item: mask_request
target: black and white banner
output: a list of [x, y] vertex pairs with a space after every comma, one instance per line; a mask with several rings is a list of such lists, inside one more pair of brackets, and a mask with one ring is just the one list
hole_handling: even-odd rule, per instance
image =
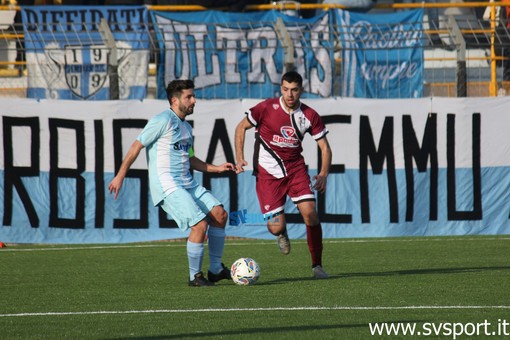
[[[310, 99], [304, 100], [321, 114], [330, 132], [328, 136], [333, 152], [333, 163], [326, 194], [318, 197], [318, 208], [326, 238], [428, 235], [510, 234], [510, 121], [508, 117], [509, 97], [493, 98], [433, 98], [382, 100], [370, 99]], [[150, 199], [144, 153], [135, 162], [116, 202], [106, 188], [132, 142], [149, 118], [167, 108], [168, 103], [162, 100], [85, 102], [17, 99], [3, 99], [0, 127], [4, 138], [0, 140], [0, 240], [4, 242], [57, 243], [99, 243], [143, 241], [185, 237], [163, 212], [153, 207]], [[217, 164], [234, 160], [234, 131], [246, 110], [259, 100], [206, 100], [198, 102], [195, 113], [189, 117], [194, 129], [196, 155], [203, 160]], [[263, 223], [255, 218], [260, 212], [254, 189], [255, 181], [249, 166], [243, 175], [194, 173], [198, 181], [211, 189], [223, 203], [232, 218], [226, 235], [259, 238], [271, 238]], [[289, 234], [293, 238], [305, 238], [305, 230], [295, 207], [288, 201]], [[305, 139], [304, 152], [311, 176], [320, 167], [316, 143], [309, 136]], [[249, 130], [245, 157], [251, 161], [253, 130]]]

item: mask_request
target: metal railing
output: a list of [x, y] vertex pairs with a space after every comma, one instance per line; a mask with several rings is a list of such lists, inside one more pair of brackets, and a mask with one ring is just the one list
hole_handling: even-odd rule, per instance
[[[503, 5], [499, 2], [439, 3], [421, 3], [378, 4], [370, 11], [391, 11], [418, 8], [441, 10], [441, 14], [434, 21], [427, 15], [423, 32], [425, 40], [425, 82], [423, 96], [494, 96], [510, 90], [510, 69], [506, 50], [510, 50], [510, 33], [507, 19], [497, 15], [497, 8]], [[22, 22], [0, 26], [0, 97], [26, 97], [28, 60], [25, 55], [25, 38]], [[303, 10], [326, 10], [332, 8], [346, 8], [339, 5], [313, 4], [299, 4], [289, 1], [260, 5], [247, 5], [246, 10], [250, 11], [269, 10], [273, 9], [281, 11], [293, 10], [297, 13]], [[151, 58], [151, 64], [149, 68], [149, 97], [156, 97], [155, 83], [154, 79], [158, 69], [160, 46], [154, 34], [148, 34]], [[335, 45], [336, 69], [333, 97], [341, 94], [341, 57], [339, 45]], [[147, 6], [150, 10], [163, 11], [200, 11], [208, 9], [202, 6]], [[476, 15], [475, 10], [488, 8], [489, 17]], [[0, 11], [19, 11], [20, 7], [0, 6]], [[147, 29], [152, 32], [153, 28], [150, 23]], [[343, 28], [337, 27], [336, 31], [341, 32]]]

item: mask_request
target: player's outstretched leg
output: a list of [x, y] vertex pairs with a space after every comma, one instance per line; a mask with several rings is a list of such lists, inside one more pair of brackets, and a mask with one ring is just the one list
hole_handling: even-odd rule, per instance
[[208, 273], [208, 277], [209, 281], [214, 283], [224, 279], [231, 280], [230, 270], [223, 265], [222, 259], [225, 240], [226, 234], [224, 228], [210, 226], [208, 232], [208, 241], [209, 251], [210, 265]]

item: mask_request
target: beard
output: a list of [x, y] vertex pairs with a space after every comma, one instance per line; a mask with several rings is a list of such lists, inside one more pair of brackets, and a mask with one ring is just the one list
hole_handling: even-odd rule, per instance
[[188, 107], [183, 105], [182, 104], [179, 108], [180, 111], [186, 113], [184, 114], [189, 115], [193, 114], [194, 110], [194, 106], [190, 106]]

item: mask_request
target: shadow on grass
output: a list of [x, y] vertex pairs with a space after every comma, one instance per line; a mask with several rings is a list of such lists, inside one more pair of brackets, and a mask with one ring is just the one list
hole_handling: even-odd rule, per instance
[[380, 272], [362, 273], [350, 273], [335, 275], [332, 277], [339, 278], [361, 277], [372, 276], [376, 277], [383, 276], [413, 275], [443, 274], [451, 274], [466, 273], [481, 272], [501, 270], [510, 270], [510, 266], [490, 266], [486, 267], [476, 267], [454, 268], [437, 268], [415, 269], [401, 270]]
[[320, 329], [321, 331], [326, 330], [334, 330], [354, 328], [367, 328], [367, 334], [370, 331], [367, 323], [362, 324], [340, 325], [321, 325], [299, 326], [254, 328], [250, 328], [237, 330], [231, 330], [212, 332], [197, 332], [181, 333], [177, 334], [156, 336], [140, 337], [132, 337], [109, 339], [112, 340], [143, 339], [153, 340], [166, 339], [198, 338], [220, 337], [225, 336], [247, 336], [262, 335], [266, 334], [270, 337], [278, 336], [278, 333], [286, 333], [287, 336], [289, 331], [293, 333], [303, 331], [308, 331]]
[[[340, 274], [332, 274], [328, 280], [362, 277], [383, 277], [388, 276], [411, 275], [447, 274], [454, 274], [467, 273], [482, 272], [502, 270], [510, 270], [510, 266], [490, 266], [488, 267], [476, 267], [454, 268], [438, 268], [418, 269], [398, 270], [394, 271], [372, 272], [359, 272]], [[313, 281], [318, 279], [311, 277], [304, 277], [298, 278], [292, 277], [294, 278], [284, 278], [267, 281], [258, 282], [257, 285], [265, 285], [280, 284], [288, 282], [305, 281]]]

